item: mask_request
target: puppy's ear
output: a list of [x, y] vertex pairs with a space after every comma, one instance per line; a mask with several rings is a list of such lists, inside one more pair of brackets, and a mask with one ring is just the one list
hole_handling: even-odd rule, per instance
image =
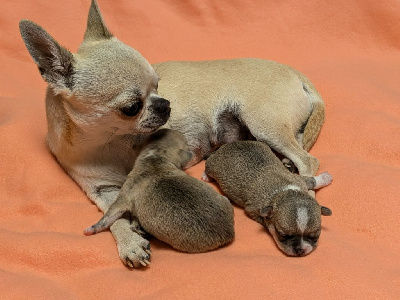
[[87, 28], [84, 37], [84, 41], [94, 41], [104, 39], [109, 39], [113, 37], [113, 36], [105, 24], [102, 17], [96, 1], [92, 0], [88, 15]]
[[268, 207], [264, 207], [260, 209], [260, 216], [264, 217], [265, 218], [270, 219], [272, 217], [273, 207], [271, 206], [266, 206]]
[[328, 216], [332, 215], [332, 211], [328, 208], [323, 206], [321, 206], [321, 215]]
[[55, 39], [40, 26], [28, 20], [21, 20], [19, 26], [22, 38], [30, 54], [37, 65], [42, 76], [47, 83], [54, 88], [54, 90], [57, 94], [64, 90], [71, 90], [73, 83], [72, 77], [73, 73], [73, 67], [74, 59], [72, 53], [65, 48], [59, 45]]
[[191, 159], [192, 157], [192, 152], [186, 150], [180, 149], [179, 152], [179, 157], [180, 157], [182, 162], [181, 165], [182, 165], [181, 168], [184, 168]]

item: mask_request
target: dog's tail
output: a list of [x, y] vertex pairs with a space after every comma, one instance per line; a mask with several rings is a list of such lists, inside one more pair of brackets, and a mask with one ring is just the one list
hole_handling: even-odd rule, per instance
[[125, 204], [123, 201], [118, 201], [119, 197], [109, 208], [101, 219], [95, 224], [89, 227], [84, 230], [84, 234], [88, 236], [91, 235], [95, 234], [109, 228], [115, 221], [122, 217], [122, 215], [128, 211], [129, 211], [129, 209]]
[[303, 85], [303, 88], [306, 94], [312, 105], [312, 110], [310, 115], [308, 119], [304, 125], [303, 138], [303, 148], [307, 151], [309, 151], [315, 142], [325, 120], [325, 105], [321, 96], [308, 78], [300, 73], [297, 73]]

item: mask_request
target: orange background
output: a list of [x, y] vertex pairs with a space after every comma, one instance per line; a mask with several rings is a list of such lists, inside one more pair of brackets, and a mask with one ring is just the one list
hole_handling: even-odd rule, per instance
[[[400, 292], [399, 234], [400, 128], [400, 2], [395, 0], [380, 1], [366, 0], [310, 1], [238, 0], [172, 0], [98, 1], [104, 18], [111, 31], [121, 40], [137, 49], [152, 63], [167, 60], [194, 60], [241, 57], [259, 57], [278, 61], [295, 67], [313, 81], [326, 101], [326, 122], [311, 153], [320, 159], [322, 171], [330, 171], [334, 177], [333, 184], [317, 193], [318, 202], [332, 209], [334, 215], [323, 218], [323, 228], [318, 249], [306, 258], [289, 258], [279, 251], [272, 239], [259, 224], [249, 219], [240, 208], [235, 207], [236, 240], [227, 247], [205, 254], [188, 254], [180, 253], [153, 239], [151, 266], [145, 269], [127, 270], [119, 260], [115, 243], [109, 231], [88, 238], [82, 234], [82, 230], [99, 219], [101, 214], [72, 180], [66, 175], [45, 146], [46, 123], [44, 105], [45, 86], [19, 35], [18, 23], [21, 18], [31, 19], [41, 25], [62, 44], [75, 53], [83, 37], [90, 0], [50, 1], [3, 1], [0, 20], [0, 299], [113, 299], [268, 299], [316, 298], [327, 299], [398, 299]], [[188, 171], [198, 179], [204, 167], [204, 162]]]

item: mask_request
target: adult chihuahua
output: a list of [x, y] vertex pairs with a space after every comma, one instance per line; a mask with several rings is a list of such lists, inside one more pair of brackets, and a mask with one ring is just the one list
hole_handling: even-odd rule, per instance
[[[43, 78], [48, 84], [46, 103], [48, 126], [47, 144], [61, 165], [103, 212], [113, 203], [132, 168], [140, 147], [148, 134], [163, 126], [183, 132], [193, 155], [186, 168], [198, 162], [224, 143], [245, 139], [255, 139], [266, 143], [292, 161], [302, 175], [313, 175], [317, 171], [318, 161], [306, 152], [313, 145], [324, 121], [324, 102], [309, 80], [298, 72], [287, 66], [261, 59], [245, 59], [193, 62], [166, 62], [152, 66], [142, 55], [113, 36], [104, 23], [96, 2], [92, 0], [84, 39], [77, 53], [72, 53], [62, 46], [40, 26], [28, 20], [21, 20], [20, 25], [21, 35], [30, 54], [37, 65]], [[132, 261], [138, 244], [143, 244], [143, 238], [131, 230], [131, 220], [119, 219], [110, 228], [117, 243], [120, 257], [125, 262]]]

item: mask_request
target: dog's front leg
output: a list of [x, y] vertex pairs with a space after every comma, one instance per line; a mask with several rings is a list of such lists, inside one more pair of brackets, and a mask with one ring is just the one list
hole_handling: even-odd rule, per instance
[[132, 268], [135, 267], [145, 266], [149, 264], [150, 254], [151, 254], [150, 247], [150, 243], [140, 235], [136, 232], [132, 232], [131, 226], [139, 226], [139, 224], [134, 224], [130, 221], [126, 219], [122, 218], [116, 221], [110, 228], [114, 238], [116, 241], [120, 258], [126, 265]]
[[[120, 218], [109, 228], [116, 242], [120, 258], [126, 265], [132, 268], [134, 267], [145, 266], [149, 264], [150, 254], [150, 243], [140, 235], [141, 231], [139, 222], [134, 218], [131, 220]], [[98, 208], [104, 212], [114, 203], [120, 191], [121, 187], [114, 185], [99, 185], [92, 189], [92, 192], [88, 194], [89, 198], [98, 206]]]

